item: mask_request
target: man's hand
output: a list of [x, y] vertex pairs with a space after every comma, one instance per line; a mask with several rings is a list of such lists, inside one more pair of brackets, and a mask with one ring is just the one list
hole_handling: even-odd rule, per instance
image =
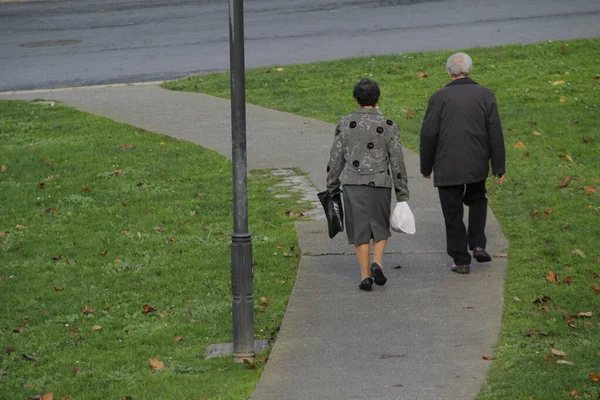
[[496, 180], [497, 178], [497, 183], [500, 184], [502, 184], [504, 181], [505, 177], [504, 173], [503, 175], [495, 175]]
[[423, 177], [426, 179], [431, 179], [431, 175], [424, 175]]

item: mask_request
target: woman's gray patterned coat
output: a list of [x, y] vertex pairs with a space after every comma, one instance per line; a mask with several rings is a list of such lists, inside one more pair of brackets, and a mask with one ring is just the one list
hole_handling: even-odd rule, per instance
[[327, 188], [331, 191], [343, 184], [348, 185], [363, 185], [392, 188], [392, 181], [395, 188], [396, 198], [398, 202], [408, 200], [409, 194], [405, 167], [399, 129], [397, 125], [382, 115], [379, 110], [370, 108], [363, 108], [341, 119], [337, 126], [327, 169]]

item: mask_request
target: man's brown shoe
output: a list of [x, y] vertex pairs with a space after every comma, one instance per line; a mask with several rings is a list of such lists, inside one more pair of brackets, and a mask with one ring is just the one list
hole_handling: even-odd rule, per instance
[[464, 265], [456, 266], [458, 265], [453, 265], [451, 269], [451, 271], [461, 274], [469, 274], [470, 272], [470, 265]]
[[474, 247], [473, 250], [473, 256], [477, 261], [481, 263], [486, 262], [490, 262], [492, 258], [491, 257], [487, 251], [483, 248], [479, 247]]

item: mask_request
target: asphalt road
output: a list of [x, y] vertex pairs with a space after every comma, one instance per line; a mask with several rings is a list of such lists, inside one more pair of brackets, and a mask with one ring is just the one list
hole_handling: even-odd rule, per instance
[[[229, 68], [228, 2], [224, 0], [68, 0], [4, 1], [0, 2], [0, 91], [50, 88], [98, 84], [164, 80]], [[600, 0], [506, 0], [502, 1], [448, 0], [440, 1], [377, 0], [246, 0], [245, 5], [246, 67], [292, 64], [367, 55], [438, 49], [453, 49], [509, 43], [518, 43], [600, 36]]]

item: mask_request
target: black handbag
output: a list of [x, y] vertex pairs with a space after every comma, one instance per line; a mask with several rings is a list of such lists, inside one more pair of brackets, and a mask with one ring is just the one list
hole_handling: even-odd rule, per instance
[[342, 190], [338, 188], [331, 193], [326, 190], [317, 194], [320, 201], [323, 206], [326, 218], [328, 223], [329, 237], [332, 238], [338, 233], [344, 231], [342, 199], [341, 198]]

